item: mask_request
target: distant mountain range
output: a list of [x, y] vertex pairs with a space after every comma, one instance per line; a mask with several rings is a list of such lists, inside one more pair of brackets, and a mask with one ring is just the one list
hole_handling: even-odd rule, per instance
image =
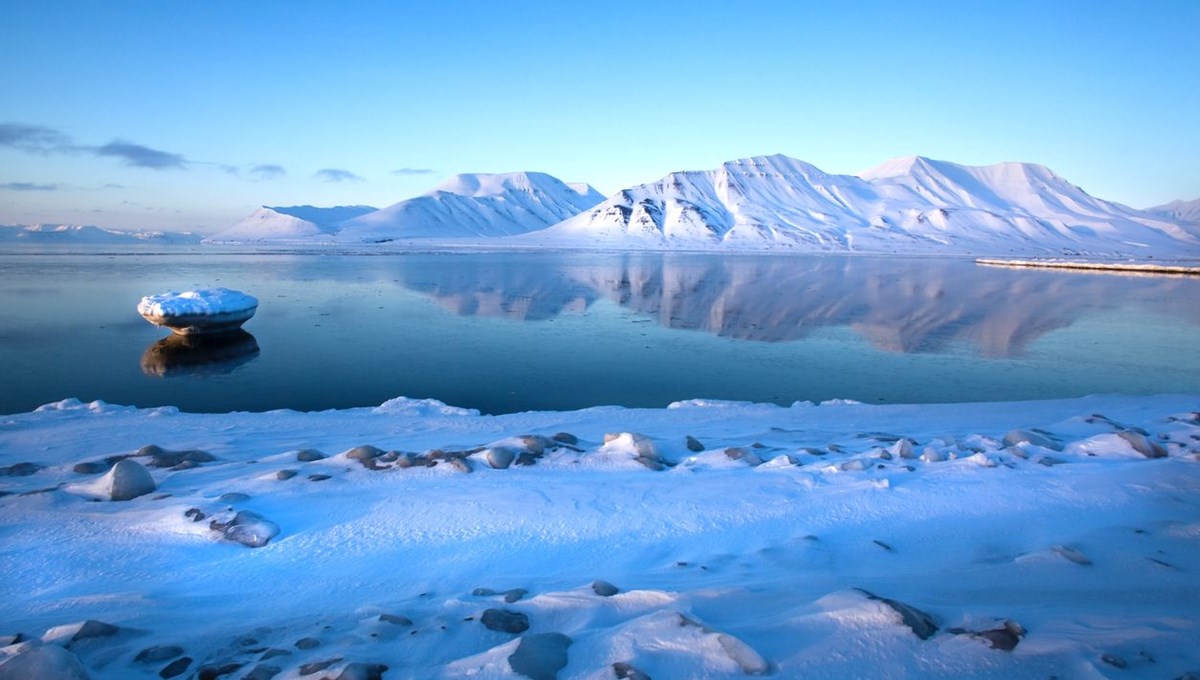
[[1195, 225], [1200, 225], [1200, 199], [1189, 201], [1178, 200], [1165, 204], [1146, 209], [1147, 212], [1164, 215], [1176, 220]]
[[[775, 154], [730, 161], [713, 170], [672, 173], [655, 182], [626, 188], [606, 198], [588, 184], [567, 184], [545, 173], [463, 174], [452, 177], [425, 194], [379, 209], [369, 206], [264, 206], [204, 243], [321, 244], [361, 245], [394, 242], [465, 244], [485, 243], [511, 247], [661, 250], [831, 252], [1003, 255], [1078, 255], [1120, 257], [1200, 257], [1200, 201], [1177, 201], [1142, 211], [1094, 197], [1040, 165], [1021, 163], [969, 166], [915, 156], [893, 159], [856, 176], [831, 174], [797, 159]], [[196, 236], [55, 226], [0, 229], [0, 241], [39, 239], [90, 242], [160, 239], [164, 242], [195, 242]]]
[[1004, 254], [1008, 253], [1077, 254], [1200, 253], [1200, 232], [1167, 215], [1141, 211], [1093, 197], [1040, 165], [1015, 163], [973, 167], [919, 157], [896, 158], [857, 176], [830, 174], [796, 159], [775, 155], [731, 161], [712, 171], [671, 173], [659, 181], [624, 189], [593, 208], [520, 240], [545, 246], [581, 247], [789, 250], [798, 251]]
[[0, 225], [0, 243], [63, 243], [96, 244], [149, 243], [179, 245], [200, 243], [202, 236], [188, 232], [137, 231], [132, 232], [108, 229], [87, 225], [47, 224], [35, 224], [33, 225]]
[[545, 173], [517, 172], [498, 174], [460, 174], [445, 181], [426, 194], [380, 209], [362, 205], [321, 209], [310, 206], [290, 207], [264, 207], [228, 229], [205, 240], [212, 243], [255, 242], [327, 241], [341, 243], [377, 243], [416, 238], [491, 238], [515, 235], [544, 228], [598, 204], [604, 198], [588, 184], [567, 184]]

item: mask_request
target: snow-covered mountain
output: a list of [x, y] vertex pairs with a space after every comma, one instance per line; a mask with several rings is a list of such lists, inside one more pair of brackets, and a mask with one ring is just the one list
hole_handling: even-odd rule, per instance
[[1165, 215], [1176, 220], [1187, 223], [1200, 225], [1200, 199], [1188, 201], [1178, 200], [1161, 205], [1145, 209], [1147, 212]]
[[1200, 254], [1200, 231], [1167, 216], [1143, 212], [1091, 196], [1042, 166], [1018, 163], [973, 167], [914, 156], [893, 160], [855, 176], [830, 174], [804, 162], [778, 154], [731, 161], [714, 170], [671, 173], [657, 182], [631, 187], [568, 220], [515, 241], [546, 246], [584, 246], [625, 248], [768, 249], [772, 250], [1008, 254]]
[[0, 225], [0, 243], [25, 243], [102, 244], [119, 244], [142, 243], [169, 244], [193, 244], [200, 241], [200, 236], [189, 232], [135, 231], [120, 231], [88, 225], [44, 224], [32, 225]]
[[286, 242], [291, 241], [329, 240], [330, 235], [336, 232], [342, 223], [353, 218], [375, 211], [374, 207], [362, 205], [342, 206], [325, 208], [304, 205], [300, 206], [264, 206], [236, 223], [231, 227], [204, 240], [208, 243]]
[[591, 208], [604, 198], [587, 184], [569, 185], [548, 174], [536, 172], [516, 172], [499, 174], [459, 174], [445, 181], [428, 193], [346, 221], [336, 237], [339, 242], [380, 242], [412, 238], [462, 238], [507, 236], [541, 229]]

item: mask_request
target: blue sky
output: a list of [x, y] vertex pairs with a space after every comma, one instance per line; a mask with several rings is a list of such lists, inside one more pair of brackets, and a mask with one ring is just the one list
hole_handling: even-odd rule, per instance
[[262, 205], [390, 204], [423, 192], [453, 173], [539, 170], [569, 181], [589, 181], [605, 194], [682, 169], [710, 169], [731, 158], [783, 152], [832, 172], [853, 173], [897, 156], [916, 154], [973, 165], [1010, 160], [1042, 163], [1094, 195], [1139, 207], [1200, 195], [1200, 3], [1195, 0], [1010, 2], [526, 2], [95, 2], [6, 0], [0, 4], [0, 223], [67, 222], [214, 232]]

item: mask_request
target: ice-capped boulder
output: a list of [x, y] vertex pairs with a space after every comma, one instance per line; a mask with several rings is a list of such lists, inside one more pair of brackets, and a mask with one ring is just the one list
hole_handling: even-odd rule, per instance
[[232, 289], [217, 287], [181, 291], [175, 291], [143, 297], [138, 305], [138, 312], [151, 323], [167, 328], [180, 335], [202, 335], [234, 331], [254, 315], [258, 305], [257, 298]]
[[113, 501], [126, 501], [150, 493], [156, 489], [156, 485], [148, 470], [141, 463], [128, 459], [121, 459], [101, 479], [100, 490], [105, 497]]

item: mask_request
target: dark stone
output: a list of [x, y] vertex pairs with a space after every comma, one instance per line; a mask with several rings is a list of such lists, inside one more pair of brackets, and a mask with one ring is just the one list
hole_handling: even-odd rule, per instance
[[327, 474], [314, 474], [307, 476], [309, 480], [314, 482], [327, 480], [331, 478], [331, 476]]
[[363, 445], [352, 448], [344, 453], [346, 458], [362, 461], [378, 458], [386, 452], [372, 445]]
[[78, 641], [91, 638], [107, 637], [115, 635], [121, 630], [117, 626], [96, 620], [86, 620], [65, 645], [68, 647]]
[[222, 502], [230, 503], [242, 502], [251, 499], [248, 494], [237, 492], [230, 492], [221, 495], [218, 500]]
[[279, 526], [253, 511], [238, 511], [233, 518], [226, 522], [220, 522], [215, 519], [210, 522], [210, 529], [221, 532], [225, 540], [242, 544], [251, 548], [258, 548], [264, 546], [279, 533]]
[[565, 667], [568, 661], [567, 650], [572, 643], [571, 638], [560, 633], [545, 633], [525, 636], [520, 640], [517, 648], [507, 659], [513, 671], [532, 680], [556, 680], [558, 671]]
[[1106, 654], [1101, 655], [1101, 661], [1118, 669], [1124, 669], [1127, 667], [1127, 663], [1122, 657], [1112, 654]]
[[630, 664], [625, 662], [617, 662], [612, 664], [612, 668], [616, 677], [619, 680], [651, 680], [651, 676], [641, 671]]
[[294, 646], [301, 650], [311, 650], [321, 645], [320, 641], [315, 638], [309, 637], [305, 637], [295, 642]]
[[666, 467], [663, 462], [657, 459], [639, 455], [634, 459], [639, 463], [651, 470], [656, 471], [663, 471]]
[[321, 460], [326, 458], [325, 454], [313, 449], [303, 449], [298, 451], [297, 450], [296, 459], [299, 462], [311, 462]]
[[448, 463], [456, 470], [460, 472], [468, 473], [472, 472], [472, 468], [469, 462], [464, 458], [458, 457], [454, 457], [449, 459]]
[[920, 639], [925, 640], [933, 636], [939, 629], [932, 615], [902, 602], [879, 596], [862, 589], [855, 589], [869, 599], [881, 602], [899, 614], [904, 625], [910, 628]]
[[214, 680], [219, 677], [231, 674], [243, 667], [245, 663], [231, 662], [220, 665], [212, 665], [202, 666], [198, 671], [197, 676], [198, 680]]
[[383, 664], [352, 662], [345, 667], [335, 680], [382, 680], [383, 674], [388, 670], [388, 666]]
[[472, 593], [473, 596], [479, 596], [483, 597], [492, 596], [498, 593], [492, 589], [480, 587], [473, 590]]
[[1060, 443], [1052, 439], [1048, 436], [1040, 432], [1018, 429], [1014, 429], [1005, 434], [1003, 438], [1003, 445], [1011, 447], [1026, 442], [1033, 445], [1057, 451], [1061, 451], [1063, 447]]
[[206, 514], [197, 508], [190, 508], [185, 511], [185, 517], [190, 519], [194, 522], [199, 522], [206, 518]]
[[283, 656], [291, 656], [292, 652], [288, 650], [276, 648], [270, 648], [265, 651], [259, 659], [263, 661], [273, 658]]
[[1131, 430], [1126, 430], [1118, 433], [1117, 435], [1130, 444], [1133, 449], [1147, 458], [1163, 458], [1168, 456], [1167, 451], [1159, 444], [1147, 438], [1145, 434]]
[[175, 645], [169, 645], [165, 646], [154, 646], [144, 649], [136, 655], [134, 660], [137, 662], [150, 663], [165, 661], [181, 656], [184, 652], [183, 648]]
[[263, 664], [259, 664], [242, 678], [242, 680], [269, 680], [283, 671], [280, 667]]
[[105, 472], [113, 465], [105, 461], [93, 461], [89, 462], [83, 462], [76, 464], [73, 468], [73, 472], [80, 474], [96, 474]]
[[519, 634], [529, 629], [528, 617], [523, 613], [500, 609], [492, 608], [484, 611], [480, 620], [483, 625], [490, 630], [514, 634]]
[[575, 435], [565, 432], [560, 432], [553, 435], [552, 439], [555, 441], [573, 446], [578, 444], [579, 440]]
[[145, 456], [151, 457], [148, 466], [159, 468], [173, 468], [186, 462], [196, 464], [216, 461], [215, 457], [205, 451], [195, 450], [167, 451], [153, 444], [142, 448], [135, 455], [140, 457]]
[[337, 657], [332, 659], [305, 664], [300, 666], [299, 671], [299, 675], [304, 676], [311, 675], [324, 670], [337, 663], [342, 662], [342, 657]]
[[379, 621], [392, 624], [404, 626], [409, 626], [413, 624], [412, 620], [402, 615], [384, 614], [379, 615]]
[[987, 641], [992, 648], [1004, 651], [1011, 652], [1019, 643], [1026, 633], [1025, 629], [1013, 620], [1007, 620], [997, 628], [980, 632], [977, 636]]
[[526, 589], [520, 588], [510, 589], [503, 594], [503, 599], [505, 603], [514, 603], [522, 599], [528, 592]]
[[276, 479], [282, 481], [288, 480], [297, 475], [297, 473], [295, 470], [287, 469], [283, 469], [276, 472]]
[[160, 670], [158, 675], [162, 678], [166, 679], [175, 677], [185, 672], [191, 664], [193, 660], [188, 656], [177, 659]]
[[705, 450], [704, 445], [694, 437], [689, 434], [686, 438], [686, 447], [689, 451], [696, 452], [700, 452]]
[[593, 591], [598, 595], [604, 597], [610, 597], [620, 592], [620, 590], [614, 585], [606, 581], [599, 579], [593, 582], [592, 587]]
[[535, 464], [538, 458], [529, 452], [521, 452], [516, 459], [515, 464], [519, 466], [531, 466]]
[[894, 552], [894, 548], [888, 544], [884, 542], [877, 540], [873, 540], [873, 543], [880, 547], [888, 552]]

